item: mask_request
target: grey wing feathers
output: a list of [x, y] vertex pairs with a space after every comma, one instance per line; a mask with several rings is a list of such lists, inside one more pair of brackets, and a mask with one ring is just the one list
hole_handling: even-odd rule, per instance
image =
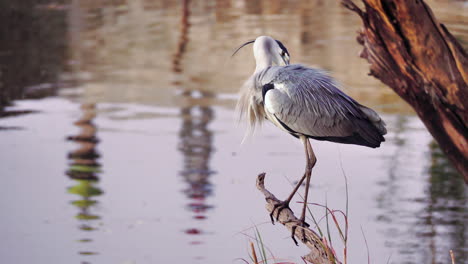
[[267, 118], [277, 125], [295, 136], [302, 134], [314, 139], [376, 147], [384, 140], [383, 135], [386, 134], [385, 124], [375, 111], [360, 104], [340, 90], [332, 78], [323, 71], [298, 65], [291, 65], [282, 67], [270, 67], [257, 75], [257, 85], [263, 86], [267, 84], [273, 84], [274, 89], [270, 89], [263, 95], [264, 107]]

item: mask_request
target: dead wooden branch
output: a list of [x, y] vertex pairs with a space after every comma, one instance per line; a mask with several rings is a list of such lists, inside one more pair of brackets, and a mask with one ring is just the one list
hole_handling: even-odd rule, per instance
[[422, 0], [409, 1], [405, 0], [362, 0], [365, 10], [361, 10], [352, 0], [342, 0], [343, 5], [360, 16], [363, 22], [363, 27], [358, 33], [357, 40], [364, 48], [360, 55], [370, 63], [370, 74], [379, 79], [391, 88], [401, 97], [411, 105], [452, 163], [468, 182], [468, 57], [465, 51], [458, 42], [443, 25], [438, 22], [428, 5]]
[[[297, 226], [295, 232], [295, 237], [310, 249], [311, 251], [308, 255], [304, 256], [304, 259], [315, 264], [331, 264], [335, 263], [340, 264], [340, 262], [334, 258], [333, 251], [321, 238], [316, 232], [308, 228], [303, 228], [296, 224], [300, 221], [288, 207], [287, 209], [282, 210], [277, 221], [282, 224], [291, 232], [294, 225]], [[263, 194], [267, 202], [266, 207], [267, 211], [271, 213], [274, 207], [281, 202], [270, 192], [264, 186], [265, 173], [261, 173], [257, 179], [257, 187]], [[305, 238], [303, 241], [303, 231], [304, 230]], [[293, 244], [292, 240], [290, 244]], [[276, 211], [275, 216], [276, 218]]]

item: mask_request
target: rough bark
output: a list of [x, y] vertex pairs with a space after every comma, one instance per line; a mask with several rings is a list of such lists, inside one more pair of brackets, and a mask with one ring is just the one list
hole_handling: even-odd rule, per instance
[[465, 51], [444, 25], [437, 21], [428, 5], [423, 0], [362, 0], [365, 10], [361, 10], [350, 0], [342, 0], [342, 4], [359, 15], [363, 22], [363, 27], [358, 33], [358, 41], [364, 48], [359, 55], [370, 63], [370, 75], [374, 76], [390, 87], [401, 97], [412, 106], [429, 131], [438, 143], [446, 155], [468, 183], [468, 57]]
[[[293, 226], [297, 226], [295, 233], [296, 241], [300, 241], [312, 251], [303, 258], [306, 260], [315, 264], [342, 264], [335, 257], [333, 251], [321, 237], [314, 231], [308, 228], [302, 228], [296, 224], [300, 221], [289, 208], [284, 208], [281, 212], [278, 219], [278, 222], [284, 225], [291, 233]], [[264, 195], [267, 202], [266, 209], [271, 213], [275, 206], [281, 202], [270, 192], [266, 189], [264, 185], [265, 173], [261, 173], [257, 179], [257, 187]], [[304, 233], [306, 237], [302, 237]], [[275, 216], [276, 218], [276, 211]]]

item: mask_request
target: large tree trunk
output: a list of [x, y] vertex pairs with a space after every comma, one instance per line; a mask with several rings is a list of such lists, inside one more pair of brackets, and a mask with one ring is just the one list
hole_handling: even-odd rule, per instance
[[342, 0], [343, 5], [358, 14], [363, 22], [363, 27], [358, 33], [358, 42], [364, 46], [361, 56], [370, 62], [370, 75], [374, 76], [390, 87], [401, 97], [411, 105], [450, 160], [468, 183], [468, 75], [468, 58], [466, 52], [445, 27], [437, 21], [428, 5], [423, 0], [362, 0], [366, 10], [361, 10], [350, 0]]

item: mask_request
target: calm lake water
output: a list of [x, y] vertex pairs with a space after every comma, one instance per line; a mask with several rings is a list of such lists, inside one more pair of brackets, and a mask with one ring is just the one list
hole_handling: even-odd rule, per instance
[[[0, 222], [0, 263], [245, 263], [241, 259], [249, 260], [249, 245], [257, 227], [269, 251], [268, 256], [279, 261], [303, 263], [299, 256], [309, 253], [304, 246], [295, 247], [284, 227], [270, 224], [263, 197], [255, 188], [255, 178], [261, 172], [267, 172], [266, 185], [278, 198], [285, 198], [304, 169], [303, 149], [299, 141], [268, 124], [241, 145], [245, 126], [238, 126], [234, 108], [239, 87], [255, 68], [251, 48], [244, 49], [231, 60], [232, 50], [259, 35], [272, 35], [287, 46], [294, 63], [303, 63], [327, 69], [346, 87], [346, 92], [362, 103], [376, 109], [386, 121], [389, 133], [380, 149], [312, 141], [319, 162], [313, 172], [310, 201], [345, 211], [346, 199], [349, 203], [348, 263], [366, 263], [369, 252], [371, 263], [450, 263], [449, 250], [453, 250], [458, 264], [468, 261], [468, 187], [449, 163], [412, 110], [388, 88], [367, 75], [369, 65], [357, 56], [361, 48], [355, 41], [355, 32], [361, 27], [358, 17], [341, 7], [337, 1], [187, 1], [142, 0], [134, 1], [37, 1], [0, 2], [1, 42], [0, 49], [0, 106], [5, 105], [0, 113], [0, 168], [4, 187], [0, 195], [0, 208], [3, 212]], [[468, 5], [466, 1], [434, 1], [428, 1], [436, 15], [466, 47], [468, 43]], [[336, 230], [332, 230], [332, 242], [340, 256], [343, 248]], [[323, 208], [310, 206], [316, 218], [324, 217]], [[349, 193], [347, 198], [343, 170], [347, 176]], [[325, 219], [321, 219], [321, 228], [326, 229]], [[291, 206], [299, 213], [300, 204]], [[361, 229], [367, 241], [368, 252]]]

